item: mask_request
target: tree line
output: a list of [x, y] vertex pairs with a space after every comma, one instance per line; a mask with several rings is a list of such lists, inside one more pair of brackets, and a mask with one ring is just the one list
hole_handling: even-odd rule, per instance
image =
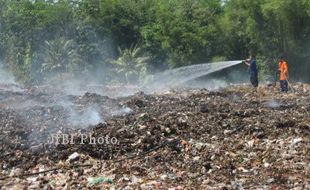
[[52, 76], [80, 76], [95, 72], [102, 76], [102, 80], [112, 82], [116, 80], [114, 76], [119, 76], [119, 81], [135, 82], [141, 80], [148, 74], [170, 68], [193, 64], [217, 61], [243, 59], [253, 52], [257, 54], [261, 72], [272, 75], [276, 69], [278, 56], [284, 55], [289, 62], [291, 77], [299, 80], [310, 81], [310, 0], [260, 0], [256, 1], [248, 0], [56, 0], [0, 0], [0, 57], [5, 65], [14, 73], [18, 80], [27, 83], [39, 83]]

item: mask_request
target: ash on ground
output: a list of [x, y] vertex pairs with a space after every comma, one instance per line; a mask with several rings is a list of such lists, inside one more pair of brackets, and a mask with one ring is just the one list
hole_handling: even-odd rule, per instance
[[[141, 92], [127, 97], [112, 98], [92, 93], [87, 93], [81, 96], [71, 96], [58, 93], [45, 93], [39, 89], [11, 91], [6, 88], [0, 92], [0, 135], [1, 161], [0, 186], [4, 189], [86, 189], [185, 189], [310, 189], [310, 183], [310, 105], [310, 84], [297, 83], [292, 85], [294, 91], [283, 95], [273, 86], [261, 86], [256, 93], [247, 85], [232, 86], [216, 91], [210, 91], [203, 89], [177, 89], [155, 94], [145, 94]], [[63, 134], [70, 135], [75, 143], [48, 144], [47, 139], [53, 134]], [[103, 137], [116, 138], [118, 142], [91, 143], [90, 137], [103, 140]], [[85, 136], [85, 143], [77, 143]]]

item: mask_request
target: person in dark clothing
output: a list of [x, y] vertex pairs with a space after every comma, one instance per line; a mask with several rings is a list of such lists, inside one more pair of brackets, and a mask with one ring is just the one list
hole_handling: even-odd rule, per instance
[[256, 61], [256, 56], [253, 52], [250, 57], [250, 58], [245, 60], [244, 63], [249, 66], [250, 80], [251, 83], [254, 88], [258, 87], [258, 73]]

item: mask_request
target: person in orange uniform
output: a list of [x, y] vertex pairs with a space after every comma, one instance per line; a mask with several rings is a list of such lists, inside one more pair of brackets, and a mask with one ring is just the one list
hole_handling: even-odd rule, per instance
[[283, 56], [281, 56], [280, 59], [279, 63], [279, 67], [278, 72], [279, 72], [280, 82], [281, 92], [287, 92], [288, 90], [288, 80], [287, 82], [288, 74], [288, 65], [287, 61], [285, 61]]

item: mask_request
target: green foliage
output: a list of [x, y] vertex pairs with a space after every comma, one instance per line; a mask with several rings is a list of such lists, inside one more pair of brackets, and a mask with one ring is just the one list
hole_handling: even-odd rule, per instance
[[221, 10], [220, 1], [189, 1], [184, 0], [180, 1], [156, 1], [158, 2], [155, 14], [155, 20], [151, 22], [142, 28], [141, 32], [144, 39], [145, 48], [156, 58], [160, 58], [167, 61], [170, 66], [173, 67], [208, 61], [210, 60], [212, 55], [217, 53], [217, 47], [211, 44], [217, 44], [219, 40], [216, 33], [218, 27], [216, 23], [217, 18]]
[[257, 63], [259, 78], [260, 81], [264, 81], [268, 80], [269, 81], [276, 81], [279, 79], [275, 77], [277, 76], [276, 75], [278, 67], [278, 59], [276, 58], [272, 58], [264, 56], [258, 56], [257, 59]]
[[44, 57], [43, 59], [44, 61], [41, 66], [41, 72], [51, 73], [64, 73], [69, 71], [69, 69], [74, 69], [74, 67], [78, 65], [81, 62], [77, 53], [77, 51], [74, 47], [76, 46], [72, 40], [66, 40], [62, 38], [61, 38], [50, 41], [45, 41], [45, 45]]
[[226, 61], [226, 57], [222, 56], [214, 56], [211, 61], [213, 62], [217, 62]]
[[120, 54], [119, 58], [111, 62], [117, 66], [117, 72], [120, 73], [124, 74], [127, 83], [131, 83], [142, 82], [145, 78], [147, 75], [147, 63], [150, 57], [142, 55], [141, 48], [140, 48], [136, 46], [130, 47], [132, 48], [121, 50], [119, 47], [119, 54]]
[[[227, 41], [225, 49], [229, 50], [225, 55], [229, 58], [238, 58], [237, 56], [243, 55], [244, 56], [248, 55], [250, 51], [255, 51], [257, 54], [262, 56], [268, 62], [277, 62], [278, 57], [284, 53], [289, 62], [292, 73], [298, 73], [309, 80], [308, 74], [304, 71], [307, 67], [310, 54], [308, 50], [310, 46], [310, 18], [308, 13], [309, 7], [309, 1], [299, 1], [289, 0], [285, 1], [279, 0], [263, 0], [259, 1], [239, 0], [229, 0], [225, 6], [225, 10], [220, 22]], [[273, 70], [277, 67], [276, 64], [265, 64], [263, 68], [273, 76]]]
[[[262, 0], [258, 1], [244, 0], [168, 0], [62, 0], [56, 1], [34, 0], [0, 0], [0, 57], [14, 73], [19, 80], [23, 82], [41, 81], [51, 71], [59, 73], [70, 73], [78, 75], [87, 71], [95, 71], [99, 68], [103, 68], [103, 72], [107, 73], [115, 67], [109, 65], [109, 60], [117, 60], [126, 64], [117, 64], [118, 74], [128, 78], [137, 78], [147, 72], [185, 65], [214, 61], [241, 59], [248, 56], [249, 52], [254, 51], [262, 60], [258, 61], [267, 74], [277, 67], [274, 63], [279, 56], [285, 53], [290, 67], [291, 77], [296, 78], [300, 77], [309, 80], [310, 40], [310, 0]], [[148, 71], [143, 71], [134, 64], [127, 64], [128, 55], [134, 53], [132, 44], [140, 44], [139, 51], [147, 53], [149, 58], [147, 66], [142, 68]], [[119, 46], [123, 51], [118, 51]]]

